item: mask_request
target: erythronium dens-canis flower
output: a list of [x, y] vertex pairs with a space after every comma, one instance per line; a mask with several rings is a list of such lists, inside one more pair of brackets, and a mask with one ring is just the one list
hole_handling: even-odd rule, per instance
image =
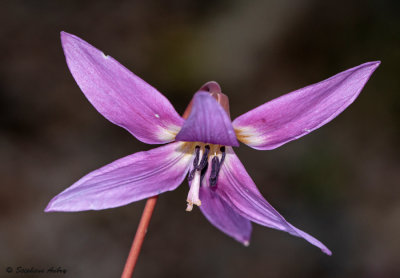
[[150, 144], [167, 144], [148, 151], [139, 152], [120, 159], [88, 174], [52, 199], [44, 211], [77, 211], [106, 209], [121, 206], [175, 189], [188, 177], [189, 189], [186, 210], [191, 211], [194, 205], [198, 206], [207, 219], [217, 228], [245, 245], [249, 244], [252, 227], [251, 222], [290, 233], [295, 236], [303, 238], [330, 256], [331, 251], [321, 242], [287, 222], [262, 196], [233, 150], [240, 142], [259, 150], [271, 150], [307, 134], [332, 120], [354, 101], [380, 62], [368, 62], [340, 73], [323, 81], [289, 93], [266, 103], [230, 121], [228, 100], [216, 82], [208, 82], [199, 89], [182, 117], [178, 114], [165, 96], [109, 56], [74, 35], [62, 32], [61, 39], [68, 66], [75, 80], [87, 98], [98, 111], [111, 122], [124, 128], [140, 141]]

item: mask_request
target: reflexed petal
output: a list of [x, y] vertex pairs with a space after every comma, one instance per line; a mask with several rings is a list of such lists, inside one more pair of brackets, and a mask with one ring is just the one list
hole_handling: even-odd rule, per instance
[[240, 141], [256, 149], [267, 150], [276, 148], [288, 142], [303, 136], [329, 122], [349, 106], [356, 98], [374, 71], [379, 66], [380, 62], [369, 62], [347, 70], [321, 82], [306, 87], [282, 96], [264, 104], [240, 116], [233, 121], [233, 125]]
[[318, 240], [304, 232], [296, 228], [286, 221], [262, 196], [255, 185], [238, 158], [230, 147], [228, 147], [225, 161], [222, 167], [218, 181], [216, 192], [222, 199], [238, 213], [250, 220], [261, 225], [280, 230], [285, 231], [295, 236], [303, 238], [312, 244], [320, 248], [326, 254], [331, 255], [331, 251]]
[[176, 137], [176, 141], [200, 142], [230, 146], [239, 146], [237, 139], [230, 120], [227, 114], [214, 98], [207, 92], [203, 91], [198, 91], [193, 98], [193, 103], [191, 113], [183, 125], [182, 128]]
[[206, 186], [202, 186], [200, 190], [200, 198], [202, 203], [200, 209], [205, 216], [212, 224], [223, 232], [237, 240], [247, 246], [250, 240], [252, 230], [252, 226], [250, 221], [238, 214], [223, 200], [212, 190]]
[[99, 169], [94, 171], [80, 179], [80, 180], [52, 199], [45, 211], [72, 211], [97, 210], [111, 208], [121, 206], [168, 191], [173, 190], [181, 184], [188, 170], [192, 157], [192, 153], [187, 153], [190, 148], [190, 144], [180, 142], [176, 142], [147, 151], [139, 152], [115, 161]]
[[135, 75], [111, 57], [106, 55], [86, 42], [75, 36], [61, 31], [61, 39], [68, 66], [75, 80], [85, 95], [95, 108], [106, 118], [110, 121], [126, 129], [138, 139], [149, 144], [157, 144], [170, 142], [174, 140], [175, 136], [183, 123], [183, 119], [179, 116], [169, 101], [160, 93], [154, 88]]

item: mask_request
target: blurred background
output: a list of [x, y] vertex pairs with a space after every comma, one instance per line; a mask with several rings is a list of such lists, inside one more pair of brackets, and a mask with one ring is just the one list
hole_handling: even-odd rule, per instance
[[[399, 155], [400, 93], [399, 71], [400, 55], [400, 6], [398, 1], [320, 1], [316, 0], [278, 1], [101, 1], [5, 1], [0, 2], [0, 50], [2, 54], [0, 65], [0, 277], [22, 277], [18, 274], [5, 272], [7, 267], [43, 268], [60, 267], [68, 272], [54, 277], [120, 277], [145, 201], [110, 210], [73, 213], [43, 213], [48, 201], [88, 172], [126, 155], [153, 147], [139, 142], [127, 132], [104, 119], [84, 97], [67, 69], [58, 34], [62, 30], [75, 34], [112, 56], [167, 96], [181, 114], [196, 90], [207, 81], [216, 80], [230, 99], [232, 119], [269, 100], [368, 61], [381, 60], [381, 64], [353, 105], [332, 122], [309, 135], [272, 151], [257, 151], [243, 145], [236, 151], [265, 198], [292, 223], [325, 243], [334, 252], [330, 258], [302, 239], [254, 224], [251, 246], [244, 247], [209, 224], [198, 209], [186, 213], [187, 182], [175, 191], [160, 196], [136, 270], [136, 277], [400, 277], [400, 162]], [[49, 273], [33, 275], [28, 277], [52, 277]]]

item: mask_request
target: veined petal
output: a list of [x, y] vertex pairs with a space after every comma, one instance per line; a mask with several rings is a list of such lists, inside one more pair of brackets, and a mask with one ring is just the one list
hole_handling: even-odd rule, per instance
[[201, 142], [229, 146], [239, 146], [235, 133], [230, 120], [227, 114], [214, 98], [206, 91], [198, 91], [195, 95], [193, 99], [192, 109], [190, 115], [184, 123], [181, 130], [176, 137], [176, 141]]
[[200, 189], [200, 198], [202, 203], [200, 209], [204, 215], [213, 225], [226, 234], [232, 237], [246, 246], [248, 245], [250, 240], [252, 229], [251, 222], [237, 213], [222, 199], [211, 189], [207, 186], [202, 186]]
[[188, 171], [192, 157], [192, 153], [189, 153], [190, 144], [181, 142], [176, 142], [147, 151], [139, 152], [115, 161], [101, 168], [90, 173], [52, 199], [44, 211], [73, 211], [96, 210], [111, 208], [121, 206], [168, 191], [173, 190], [181, 184]]
[[233, 121], [233, 125], [240, 141], [256, 149], [263, 150], [268, 150], [276, 148], [288, 142], [299, 138], [329, 122], [349, 106], [355, 100], [370, 77], [380, 63], [379, 61], [366, 63], [347, 70], [321, 82], [303, 88], [282, 96], [264, 104], [240, 116]]
[[180, 128], [183, 123], [183, 119], [179, 115], [166, 97], [165, 97], [154, 88], [131, 72], [114, 59], [74, 35], [65, 32], [61, 32], [61, 36], [62, 44], [68, 66], [75, 80], [87, 98], [98, 111], [106, 118], [115, 124], [127, 129], [130, 133], [143, 142], [150, 144], [159, 144], [173, 141]]
[[303, 238], [312, 244], [320, 248], [326, 254], [331, 255], [331, 251], [326, 246], [316, 239], [308, 234], [296, 228], [286, 221], [262, 196], [231, 147], [226, 147], [227, 152], [225, 161], [222, 166], [217, 186], [216, 193], [230, 206], [238, 213], [244, 217], [252, 221], [261, 225], [280, 230], [285, 231], [295, 236]]

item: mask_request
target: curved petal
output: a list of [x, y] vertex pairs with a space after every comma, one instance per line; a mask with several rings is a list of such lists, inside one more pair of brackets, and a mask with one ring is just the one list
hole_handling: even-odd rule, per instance
[[173, 190], [181, 184], [187, 173], [192, 158], [192, 154], [188, 152], [189, 144], [180, 142], [176, 142], [147, 151], [139, 152], [115, 161], [101, 168], [90, 173], [52, 199], [44, 211], [72, 211], [97, 210], [111, 208], [121, 206], [168, 191]]
[[235, 133], [228, 115], [221, 106], [208, 92], [201, 90], [194, 95], [191, 113], [183, 125], [182, 128], [176, 137], [176, 141], [200, 142], [230, 146], [239, 146]]
[[240, 116], [233, 121], [233, 125], [240, 141], [256, 149], [263, 150], [268, 150], [276, 148], [288, 142], [299, 138], [329, 122], [349, 106], [355, 100], [370, 77], [380, 63], [379, 61], [365, 63], [365, 64], [349, 69], [321, 82], [303, 88], [282, 96], [264, 104]]
[[246, 246], [248, 246], [250, 239], [252, 230], [252, 226], [250, 221], [238, 214], [223, 200], [212, 190], [206, 186], [202, 186], [200, 189], [200, 198], [202, 203], [200, 209], [204, 215], [215, 227], [219, 229], [226, 234], [232, 237]]
[[331, 255], [331, 251], [326, 246], [316, 239], [308, 234], [296, 228], [286, 221], [262, 196], [255, 185], [238, 158], [230, 147], [228, 147], [225, 161], [222, 166], [216, 190], [216, 192], [224, 201], [241, 215], [250, 220], [261, 225], [280, 230], [285, 231], [295, 236], [303, 238], [312, 244], [320, 248], [326, 254]]
[[183, 121], [169, 101], [160, 93], [154, 88], [135, 75], [111, 57], [106, 55], [102, 52], [74, 35], [63, 32], [61, 32], [61, 36], [62, 44], [68, 66], [75, 80], [85, 95], [95, 108], [106, 118], [115, 124], [124, 128], [141, 141], [150, 144], [159, 144], [173, 141], [183, 122]]

